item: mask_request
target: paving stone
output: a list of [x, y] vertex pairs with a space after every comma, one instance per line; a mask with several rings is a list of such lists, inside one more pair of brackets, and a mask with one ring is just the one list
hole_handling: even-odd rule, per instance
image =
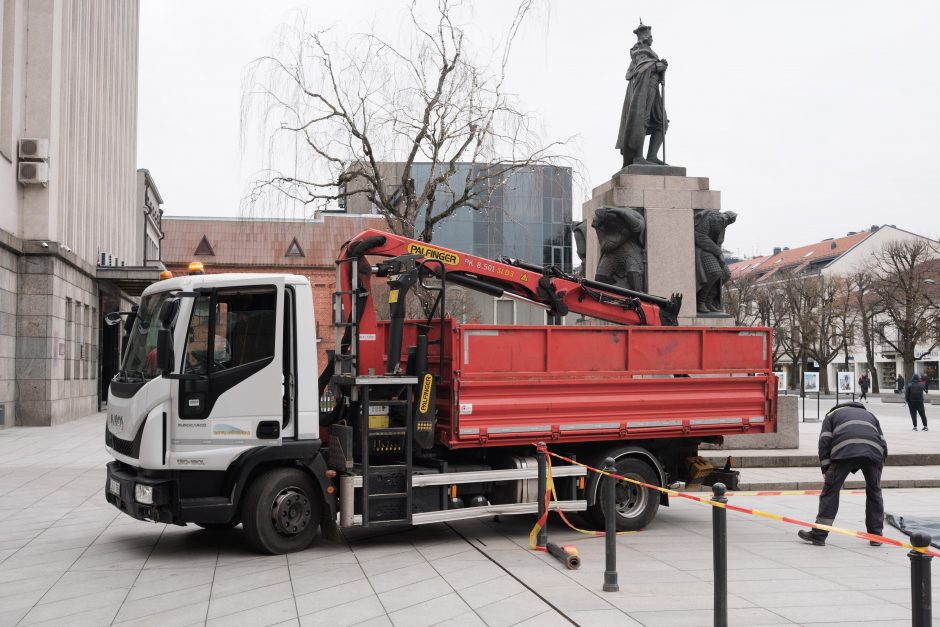
[[319, 627], [323, 625], [329, 625], [333, 627], [343, 627], [349, 625], [355, 625], [373, 619], [386, 617], [385, 610], [377, 596], [372, 595], [300, 617], [301, 626]]
[[399, 610], [452, 594], [454, 591], [448, 583], [440, 577], [425, 580], [393, 589], [379, 594], [380, 599], [387, 612], [392, 613]]
[[487, 624], [493, 627], [498, 627], [512, 625], [543, 613], [547, 610], [551, 609], [546, 603], [530, 592], [526, 591], [477, 609], [476, 611]]
[[475, 609], [515, 595], [526, 590], [523, 586], [510, 576], [504, 575], [459, 590], [460, 596], [471, 608]]
[[583, 610], [567, 612], [567, 615], [581, 627], [608, 627], [612, 625], [624, 626], [631, 625], [642, 625], [624, 613], [613, 609], [601, 609], [599, 610]]
[[210, 598], [211, 584], [207, 583], [189, 588], [133, 599], [128, 598], [123, 603], [115, 618], [115, 622], [129, 621], [149, 618], [155, 620], [163, 621], [166, 612], [182, 607], [198, 606], [203, 608], [201, 616], [205, 618]]
[[217, 618], [239, 614], [256, 607], [287, 599], [293, 602], [293, 592], [289, 580], [285, 582], [241, 591], [234, 594], [222, 596], [216, 594], [214, 584], [212, 588], [212, 593], [210, 599], [209, 616], [210, 620]]
[[[699, 627], [713, 624], [713, 610], [682, 610], [662, 609], [654, 612], [631, 612], [630, 616], [647, 627]], [[745, 625], [749, 626], [766, 625], [792, 625], [792, 623], [772, 612], [762, 608], [728, 608], [728, 621], [730, 625]]]
[[299, 615], [302, 616], [334, 607], [374, 595], [372, 587], [366, 578], [349, 583], [343, 584], [309, 593], [295, 596]]
[[455, 592], [447, 595], [390, 613], [389, 618], [396, 627], [421, 627], [435, 625], [447, 620], [473, 612]]
[[296, 608], [293, 598], [262, 605], [257, 605], [234, 614], [209, 619], [205, 624], [210, 627], [255, 627], [259, 625], [270, 625], [297, 618]]

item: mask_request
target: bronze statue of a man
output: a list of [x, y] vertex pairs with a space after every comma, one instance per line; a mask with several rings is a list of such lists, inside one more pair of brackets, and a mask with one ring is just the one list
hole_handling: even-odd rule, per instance
[[724, 260], [722, 248], [726, 227], [736, 221], [737, 213], [730, 211], [724, 212], [708, 209], [697, 212], [694, 219], [694, 239], [696, 251], [697, 312], [705, 314], [721, 312], [721, 287], [730, 277], [730, 272]]
[[598, 239], [600, 255], [594, 280], [640, 292], [645, 291], [644, 280], [644, 257], [643, 253], [645, 229], [645, 221], [643, 216], [636, 208], [602, 207], [595, 211], [592, 223]]
[[[630, 50], [631, 60], [626, 76], [628, 84], [624, 101], [616, 146], [623, 156], [623, 167], [633, 164], [643, 164], [666, 165], [657, 156], [663, 144], [667, 121], [663, 98], [659, 86], [664, 83], [665, 74], [668, 64], [665, 59], [661, 59], [651, 48], [653, 41], [650, 27], [641, 22], [633, 32], [637, 35], [638, 42]], [[647, 156], [643, 158], [643, 151], [646, 134], [651, 136]]]

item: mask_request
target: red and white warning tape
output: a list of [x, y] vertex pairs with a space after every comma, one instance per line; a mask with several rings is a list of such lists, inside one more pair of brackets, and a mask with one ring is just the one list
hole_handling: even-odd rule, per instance
[[[661, 492], [674, 497], [682, 498], [712, 506], [782, 522], [881, 543], [911, 550], [935, 557], [940, 557], [940, 553], [931, 550], [927, 547], [916, 547], [908, 543], [880, 535], [805, 521], [760, 510], [714, 501], [708, 498], [665, 488], [599, 469], [540, 447], [534, 444], [537, 449], [543, 450], [550, 456], [603, 475]], [[546, 500], [545, 515], [540, 519], [530, 535], [530, 543], [535, 549], [535, 537], [547, 519], [549, 492], [555, 491], [551, 476], [551, 465], [549, 464], [548, 484], [552, 488], [543, 496]], [[810, 493], [814, 491], [792, 491], [796, 494]], [[733, 494], [740, 496], [751, 495], [747, 493], [738, 492]], [[791, 491], [779, 491], [780, 496]], [[603, 532], [592, 532], [603, 536]]]

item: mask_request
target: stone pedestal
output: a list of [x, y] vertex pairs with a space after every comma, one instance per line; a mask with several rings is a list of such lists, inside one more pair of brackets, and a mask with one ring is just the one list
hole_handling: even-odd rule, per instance
[[[647, 285], [649, 293], [666, 297], [675, 292], [683, 294], [683, 305], [678, 318], [682, 326], [732, 326], [734, 321], [729, 317], [696, 317], [695, 249], [694, 244], [694, 212], [698, 209], [720, 209], [720, 192], [709, 189], [709, 178], [659, 174], [633, 174], [629, 169], [638, 166], [629, 166], [628, 173], [617, 173], [607, 182], [593, 190], [592, 198], [583, 205], [583, 216], [588, 226], [586, 253], [586, 276], [594, 278], [599, 256], [597, 237], [590, 225], [596, 209], [603, 206], [642, 208], [646, 222]], [[662, 173], [674, 170], [684, 172], [684, 168], [659, 169]]]

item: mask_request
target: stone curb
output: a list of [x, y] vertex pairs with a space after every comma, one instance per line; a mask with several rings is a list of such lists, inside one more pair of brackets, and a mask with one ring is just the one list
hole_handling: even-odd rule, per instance
[[[820, 490], [824, 486], [822, 481], [763, 482], [752, 482], [742, 481], [737, 491]], [[882, 489], [936, 488], [940, 486], [940, 478], [934, 479], [918, 479], [882, 480]], [[847, 480], [842, 489], [852, 490], [865, 489], [865, 480]], [[711, 489], [706, 486], [699, 489], [685, 489], [679, 490], [691, 493], [710, 493]]]
[[[823, 481], [801, 481], [799, 482], [789, 482], [765, 483], [757, 482], [749, 483], [744, 481], [740, 485], [740, 491], [793, 490], [818, 490], [823, 488]], [[933, 488], [940, 487], [940, 478], [934, 479], [918, 479], [882, 480], [882, 489], [895, 488]], [[846, 480], [843, 489], [855, 490], [865, 488], [865, 480]]]
[[[818, 457], [814, 455], [760, 455], [738, 456], [732, 454], [735, 468], [776, 468], [799, 467], [818, 467]], [[886, 466], [940, 466], [940, 453], [911, 453], [907, 454], [889, 455], [886, 461]], [[723, 465], [730, 451], [722, 451], [722, 455], [705, 454], [701, 456], [717, 465]]]

